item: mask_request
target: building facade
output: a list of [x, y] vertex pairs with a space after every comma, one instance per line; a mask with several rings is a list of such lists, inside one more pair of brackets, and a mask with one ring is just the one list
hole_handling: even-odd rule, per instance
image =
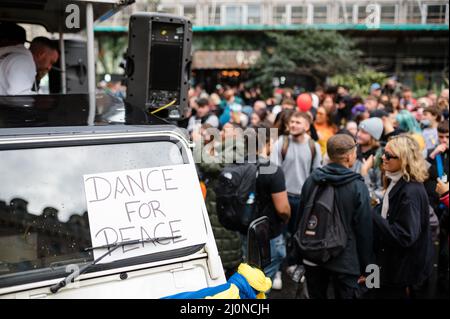
[[[138, 0], [134, 4], [110, 19], [107, 24], [97, 27], [99, 32], [113, 31], [126, 33], [130, 14], [137, 11], [161, 12], [186, 16], [193, 22], [194, 40], [209, 36], [218, 37], [255, 37], [259, 32], [270, 31], [293, 31], [311, 28], [327, 30], [336, 30], [356, 40], [357, 46], [363, 53], [363, 60], [367, 64], [390, 75], [395, 75], [402, 81], [414, 87], [420, 82], [422, 87], [432, 88], [431, 83], [439, 87], [445, 84], [445, 80], [448, 76], [449, 46], [448, 34], [449, 28], [449, 2], [444, 0], [312, 0], [220, 0], [162, 0], [156, 1]], [[194, 44], [193, 65], [194, 76], [202, 80], [208, 78], [218, 82], [231, 75], [244, 74], [251, 64], [236, 68], [236, 60], [227, 68], [222, 66], [218, 70], [215, 64], [206, 67], [204, 63], [196, 63], [199, 53], [204, 58], [205, 52], [198, 53]], [[209, 62], [227, 53], [221, 51], [216, 53], [210, 51]], [[230, 55], [237, 56], [245, 53], [230, 52]]]
[[399, 25], [405, 24], [434, 25], [449, 25], [449, 1], [439, 0], [378, 0], [374, 1], [364, 0], [274, 0], [197, 0], [161, 0], [157, 1], [137, 0], [135, 4], [118, 14], [113, 18], [111, 23], [117, 25], [126, 25], [130, 14], [137, 11], [154, 11], [186, 16], [191, 19], [193, 25], [198, 27], [207, 26], [239, 26], [243, 27], [251, 25], [273, 26], [282, 25], [342, 25], [350, 25], [365, 24], [369, 14], [377, 10], [374, 5], [379, 5], [380, 24]]

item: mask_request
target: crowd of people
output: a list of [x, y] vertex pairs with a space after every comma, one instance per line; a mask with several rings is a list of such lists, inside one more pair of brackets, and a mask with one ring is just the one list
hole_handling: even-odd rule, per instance
[[[258, 149], [259, 161], [275, 167], [270, 174], [259, 174], [256, 181], [259, 214], [269, 216], [271, 228], [271, 264], [264, 270], [273, 282], [273, 289], [283, 289], [282, 270], [290, 274], [301, 267], [305, 272], [309, 298], [330, 298], [329, 285], [334, 287], [332, 296], [339, 298], [371, 297], [380, 298], [423, 298], [433, 272], [433, 264], [437, 258], [438, 285], [441, 292], [448, 295], [448, 219], [449, 89], [443, 89], [439, 92], [430, 91], [424, 96], [416, 98], [410, 88], [391, 78], [385, 83], [371, 85], [365, 97], [356, 96], [345, 86], [319, 87], [313, 92], [295, 93], [291, 88], [277, 88], [269, 99], [262, 99], [260, 90], [218, 85], [214, 93], [206, 93], [200, 84], [189, 91], [189, 113], [180, 125], [188, 130], [193, 140], [203, 146], [211, 145], [207, 155], [213, 158], [222, 158], [227, 151], [207, 130], [213, 128], [220, 130], [220, 139], [241, 134], [244, 130], [277, 128], [277, 138], [267, 133], [263, 138]], [[299, 250], [295, 235], [304, 216], [316, 185], [331, 185], [335, 190], [336, 204], [339, 208], [348, 239], [344, 250], [329, 261], [319, 264], [305, 258]], [[215, 204], [215, 184], [225, 161], [205, 161], [203, 157], [198, 163], [199, 177], [204, 188], [205, 200], [226, 274], [231, 274], [243, 258], [243, 245], [245, 237], [223, 227], [219, 221]], [[367, 266], [373, 264], [380, 268], [380, 288], [366, 290]], [[237, 152], [242, 149], [234, 145], [227, 145]]]
[[[270, 221], [270, 235], [271, 263], [263, 270], [273, 281], [273, 289], [282, 289], [282, 270], [291, 274], [301, 268], [304, 272], [310, 298], [327, 298], [331, 282], [337, 299], [372, 295], [378, 298], [407, 298], [422, 297], [433, 272], [433, 262], [437, 258], [437, 284], [448, 295], [449, 264], [448, 259], [448, 219], [449, 89], [443, 89], [439, 92], [429, 91], [425, 96], [415, 97], [410, 88], [391, 78], [384, 83], [373, 83], [364, 97], [354, 95], [346, 86], [317, 87], [314, 92], [299, 93], [289, 88], [276, 88], [270, 98], [262, 99], [259, 88], [231, 87], [218, 85], [214, 92], [206, 93], [200, 84], [188, 91], [189, 106], [185, 119], [178, 124], [187, 130], [194, 141], [205, 149], [196, 160], [208, 211], [223, 264], [227, 274], [231, 275], [245, 257], [246, 237], [222, 226], [218, 218], [215, 200], [217, 179], [227, 161], [223, 159], [233, 152], [232, 158], [245, 158], [245, 140], [241, 138], [245, 130], [255, 131], [266, 130], [266, 134], [256, 134], [258, 164], [270, 173], [257, 175], [255, 190], [258, 215], [266, 215]], [[39, 92], [39, 82], [51, 69], [59, 57], [58, 49], [52, 41], [43, 37], [34, 38], [28, 49], [24, 46], [26, 35], [23, 28], [14, 24], [2, 23], [0, 42], [0, 95], [35, 94]], [[307, 225], [311, 234], [319, 222], [308, 213], [314, 205], [317, 188], [331, 185], [335, 199], [332, 210], [339, 212], [346, 235], [346, 243], [341, 252], [329, 260], [317, 263], [302, 252], [300, 225]], [[364, 290], [370, 264], [380, 268], [380, 287], [370, 291]], [[103, 83], [103, 89], [123, 99], [125, 93], [119, 82]], [[230, 144], [219, 142], [228, 138], [235, 138], [237, 142]], [[220, 134], [210, 135], [211, 129], [215, 129]], [[276, 129], [277, 135], [273, 137], [271, 129]]]

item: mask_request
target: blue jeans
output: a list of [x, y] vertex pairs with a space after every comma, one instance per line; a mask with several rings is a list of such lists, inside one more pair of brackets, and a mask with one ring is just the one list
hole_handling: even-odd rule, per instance
[[295, 234], [300, 217], [299, 207], [300, 205], [300, 197], [298, 196], [293, 196], [288, 194], [288, 199], [291, 210], [291, 217], [288, 223], [287, 228], [287, 232], [291, 235]]
[[295, 243], [293, 243], [294, 239], [293, 237], [297, 230], [298, 224], [301, 218], [299, 210], [300, 202], [300, 196], [293, 196], [288, 194], [288, 199], [291, 209], [291, 217], [288, 223], [285, 227], [284, 231], [285, 237], [287, 241], [287, 256], [286, 260], [288, 265], [298, 264], [298, 259], [297, 252], [294, 248]]
[[286, 245], [284, 236], [282, 234], [270, 240], [271, 262], [268, 266], [264, 268], [264, 272], [266, 276], [271, 278], [272, 282], [276, 273], [276, 272], [280, 270], [283, 261], [286, 256]]

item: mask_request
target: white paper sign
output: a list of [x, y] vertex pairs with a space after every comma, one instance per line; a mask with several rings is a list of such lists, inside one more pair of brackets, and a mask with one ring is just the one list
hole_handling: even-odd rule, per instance
[[[181, 236], [178, 238], [123, 246], [112, 252], [99, 262], [102, 263], [195, 245], [206, 243], [206, 231], [201, 208], [201, 192], [195, 171], [187, 165], [170, 166], [96, 174], [84, 175], [84, 183], [87, 203], [92, 245], [96, 247], [129, 240], [146, 240], [150, 238]], [[98, 258], [107, 252], [107, 248], [94, 250], [94, 258]]]

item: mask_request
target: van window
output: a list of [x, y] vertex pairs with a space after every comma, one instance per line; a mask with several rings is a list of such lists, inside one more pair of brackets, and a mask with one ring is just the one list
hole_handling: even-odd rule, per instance
[[183, 156], [179, 147], [170, 141], [155, 141], [136, 143], [76, 146], [26, 149], [0, 150], [0, 157], [0, 287], [4, 286], [5, 280], [18, 275], [29, 275], [35, 273], [51, 275], [54, 269], [70, 264], [86, 262], [92, 260], [92, 253], [83, 249], [91, 246], [90, 234], [83, 180], [83, 175], [89, 174], [184, 164]]

